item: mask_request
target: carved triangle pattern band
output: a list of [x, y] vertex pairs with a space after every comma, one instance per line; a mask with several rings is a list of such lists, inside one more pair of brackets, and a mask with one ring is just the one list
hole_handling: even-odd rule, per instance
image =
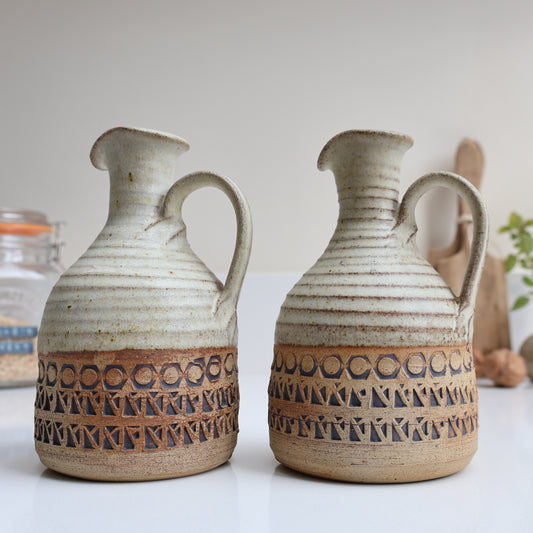
[[341, 347], [335, 348], [323, 347], [276, 345], [269, 390], [269, 429], [276, 433], [301, 439], [384, 445], [406, 442], [441, 441], [473, 436], [478, 430], [477, 390], [471, 346], [358, 348]]
[[78, 449], [129, 452], [152, 451], [199, 445], [204, 442], [236, 435], [238, 428], [239, 395], [237, 378], [236, 347], [181, 350], [122, 350], [115, 352], [95, 352], [51, 353], [39, 356], [39, 372], [36, 401], [35, 438], [37, 442], [54, 446]]

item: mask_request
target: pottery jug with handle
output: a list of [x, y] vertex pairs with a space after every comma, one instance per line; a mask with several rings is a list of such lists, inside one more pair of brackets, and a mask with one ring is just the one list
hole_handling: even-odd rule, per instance
[[[248, 204], [237, 186], [229, 180], [207, 172], [192, 173], [172, 184], [177, 157], [189, 148], [187, 143], [176, 136], [148, 130], [117, 128], [105, 132], [94, 144], [90, 159], [96, 168], [109, 171], [111, 180], [108, 221], [92, 245], [62, 276], [48, 298], [39, 333], [39, 373], [35, 411], [35, 444], [42, 462], [52, 470], [84, 478], [104, 480], [145, 480], [182, 476], [209, 470], [227, 461], [235, 448], [238, 428], [237, 335], [236, 307], [251, 248], [252, 226]], [[225, 192], [235, 208], [237, 219], [236, 247], [225, 284], [221, 283], [189, 247], [181, 211], [183, 202], [192, 191], [205, 186], [214, 186]]]
[[[399, 172], [402, 157], [413, 141], [406, 135], [375, 131], [348, 131], [331, 138], [317, 160], [319, 169], [334, 171], [341, 211], [335, 232], [325, 252], [287, 295], [276, 325], [274, 358], [269, 386], [269, 423], [271, 447], [277, 459], [290, 468], [325, 478], [361, 482], [402, 482], [436, 478], [456, 472], [468, 464], [477, 448], [478, 415], [476, 382], [471, 349], [473, 308], [487, 244], [487, 215], [477, 190], [464, 179], [451, 173], [431, 173], [414, 182], [399, 202]], [[474, 234], [470, 259], [460, 295], [456, 297], [439, 275], [420, 254], [415, 243], [417, 228], [414, 216], [415, 204], [426, 191], [440, 185], [457, 191], [467, 202], [474, 218]]]

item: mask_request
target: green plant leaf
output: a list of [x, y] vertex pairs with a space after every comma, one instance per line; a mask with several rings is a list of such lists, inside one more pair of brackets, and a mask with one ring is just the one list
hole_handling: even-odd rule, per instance
[[521, 296], [516, 299], [516, 300], [513, 305], [512, 310], [516, 310], [521, 308], [528, 304], [529, 302], [529, 297], [525, 296]]
[[506, 226], [502, 226], [498, 231], [499, 233], [503, 233], [507, 232], [511, 230], [511, 226], [507, 225]]
[[525, 221], [524, 225], [525, 227], [533, 225], [533, 219], [529, 219]]
[[523, 254], [528, 255], [533, 251], [533, 237], [528, 232], [524, 231], [521, 235], [518, 243], [518, 247]]
[[533, 279], [530, 278], [526, 276], [525, 275], [522, 279], [525, 284], [529, 286], [533, 286]]
[[516, 264], [517, 260], [516, 256], [512, 254], [509, 254], [505, 261], [505, 271], [508, 272], [512, 270]]
[[510, 215], [509, 223], [512, 227], [519, 228], [523, 225], [523, 221], [522, 217], [518, 214], [514, 212]]

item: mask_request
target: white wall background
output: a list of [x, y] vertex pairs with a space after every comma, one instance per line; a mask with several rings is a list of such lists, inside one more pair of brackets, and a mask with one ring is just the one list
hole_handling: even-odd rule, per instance
[[[191, 150], [182, 157], [177, 176], [205, 168], [237, 180], [250, 200], [255, 222], [255, 240], [251, 263], [252, 271], [302, 271], [311, 265], [325, 247], [336, 221], [337, 209], [333, 178], [316, 170], [316, 156], [330, 136], [346, 129], [370, 128], [402, 131], [413, 136], [416, 143], [404, 159], [402, 191], [418, 176], [432, 170], [452, 170], [455, 147], [465, 135], [478, 140], [485, 150], [486, 164], [483, 192], [491, 217], [494, 240], [505, 252], [506, 238], [494, 235], [512, 209], [533, 216], [533, 178], [531, 156], [533, 113], [533, 3], [529, 0], [432, 1], [290, 0], [247, 1], [43, 1], [3, 0], [0, 4], [0, 141], [2, 205], [41, 209], [52, 219], [67, 221], [65, 261], [66, 266], [85, 250], [104, 223], [107, 211], [108, 182], [106, 175], [90, 166], [88, 154], [93, 141], [106, 129], [119, 125], [146, 127], [176, 133], [191, 142]], [[230, 261], [234, 237], [234, 218], [229, 204], [217, 190], [197, 192], [185, 205], [192, 245], [213, 270], [224, 271]], [[422, 247], [444, 245], [452, 234], [454, 199], [449, 195], [438, 195], [419, 209], [419, 225], [424, 228]]]

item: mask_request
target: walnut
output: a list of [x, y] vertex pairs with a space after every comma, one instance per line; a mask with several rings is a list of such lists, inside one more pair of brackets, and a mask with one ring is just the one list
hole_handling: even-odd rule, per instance
[[509, 387], [513, 387], [522, 382], [527, 375], [527, 367], [523, 357], [518, 354], [507, 349], [498, 349], [485, 356], [484, 368], [486, 376], [494, 381], [496, 386]]
[[485, 358], [483, 353], [481, 350], [474, 348], [473, 351], [473, 356], [476, 376], [477, 378], [485, 376]]

